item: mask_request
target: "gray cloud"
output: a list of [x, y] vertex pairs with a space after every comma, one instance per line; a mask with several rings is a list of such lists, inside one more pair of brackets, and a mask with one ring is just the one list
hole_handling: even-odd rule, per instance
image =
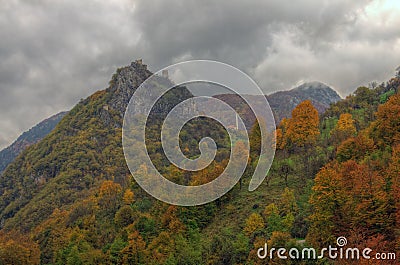
[[319, 80], [330, 84], [344, 96], [354, 90], [357, 86], [374, 80], [383, 81], [389, 78], [400, 63], [400, 19], [397, 15], [400, 10], [400, 5], [395, 0], [381, 1], [322, 1], [318, 0], [282, 1], [193, 1], [164, 0], [150, 1], [141, 0], [87, 1], [44, 1], [0, 1], [0, 147], [7, 145], [21, 133], [41, 120], [59, 111], [71, 108], [76, 102], [97, 90], [105, 87], [116, 67], [124, 65], [137, 58], [143, 58], [152, 70], [157, 70], [171, 63], [193, 58], [219, 60], [237, 66], [252, 76], [267, 93], [289, 88], [302, 81]]

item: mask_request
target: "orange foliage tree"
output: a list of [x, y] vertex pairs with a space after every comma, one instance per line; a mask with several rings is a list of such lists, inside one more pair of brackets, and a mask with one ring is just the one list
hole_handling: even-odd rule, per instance
[[318, 112], [312, 104], [310, 100], [306, 100], [297, 105], [296, 107], [292, 112], [292, 117], [289, 122], [286, 134], [287, 139], [296, 146], [301, 147], [315, 143], [320, 133], [319, 128], [319, 121]]
[[377, 119], [372, 128], [372, 133], [375, 138], [379, 140], [380, 144], [383, 145], [395, 144], [400, 143], [400, 94], [397, 94], [390, 97], [388, 101], [384, 105], [379, 106], [377, 114]]
[[326, 166], [317, 174], [310, 202], [313, 208], [313, 213], [310, 217], [311, 225], [308, 236], [308, 240], [318, 246], [334, 243], [335, 238], [339, 236], [351, 237], [351, 231], [356, 232], [366, 240], [369, 237], [379, 234], [385, 234], [389, 237], [393, 218], [390, 209], [388, 208], [390, 200], [387, 192], [387, 183], [384, 175], [374, 170], [367, 164], [359, 164], [353, 160], [349, 160], [340, 164], [336, 160]]
[[142, 237], [140, 235], [138, 231], [135, 231], [129, 235], [128, 238], [128, 245], [121, 251], [122, 253], [122, 259], [124, 264], [141, 264], [144, 262], [145, 254], [146, 244]]
[[120, 195], [121, 197], [122, 188], [120, 184], [113, 182], [115, 181], [108, 180], [103, 182], [99, 190], [99, 205], [102, 207], [110, 209], [115, 209], [119, 200]]
[[289, 119], [283, 118], [277, 127], [276, 132], [276, 147], [278, 150], [282, 150], [286, 147], [287, 141], [285, 137], [287, 130], [289, 122]]

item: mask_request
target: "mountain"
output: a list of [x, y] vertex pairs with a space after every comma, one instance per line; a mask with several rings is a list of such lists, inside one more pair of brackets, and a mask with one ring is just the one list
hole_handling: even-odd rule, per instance
[[[280, 125], [277, 132], [279, 146], [270, 171], [259, 188], [251, 193], [246, 189], [259, 156], [258, 152], [251, 152], [248, 166], [239, 184], [218, 200], [200, 206], [178, 207], [158, 201], [145, 192], [131, 175], [149, 176], [148, 168], [144, 165], [131, 174], [127, 168], [121, 142], [122, 120], [128, 101], [139, 85], [152, 74], [141, 61], [136, 61], [117, 70], [106, 89], [97, 92], [78, 103], [42, 141], [27, 149], [11, 163], [0, 177], [0, 264], [205, 264], [255, 264], [266, 263], [257, 257], [257, 250], [267, 242], [271, 246], [301, 249], [310, 246], [317, 246], [322, 238], [325, 245], [335, 245], [337, 236], [346, 236], [351, 243], [355, 242], [361, 246], [372, 246], [381, 252], [391, 250], [398, 239], [400, 224], [395, 217], [400, 216], [399, 196], [400, 184], [398, 180], [400, 131], [400, 108], [398, 90], [400, 83], [398, 79], [379, 89], [360, 88], [352, 95], [331, 105], [325, 112], [323, 119], [318, 120], [315, 109], [308, 101], [295, 107], [293, 118]], [[207, 168], [191, 175], [165, 162], [158, 132], [163, 118], [175, 104], [193, 96], [184, 86], [169, 91], [153, 108], [154, 114], [146, 132], [146, 145], [156, 169], [170, 174], [171, 180], [179, 184], [200, 185], [216, 178], [226, 167], [226, 156], [221, 155]], [[209, 135], [229, 158], [230, 146], [218, 141], [227, 139], [221, 130], [201, 125], [205, 118], [183, 127], [180, 134], [182, 151], [192, 158], [199, 157], [198, 143], [200, 138]], [[322, 89], [314, 86], [310, 90], [303, 86], [290, 92], [295, 96], [286, 97], [294, 102], [308, 92], [318, 99], [321, 105], [329, 103], [330, 93], [317, 95]], [[231, 95], [217, 95], [228, 100], [243, 115], [248, 115], [241, 101]], [[259, 131], [253, 129], [250, 134], [250, 147], [261, 143]], [[169, 81], [160, 76], [155, 85]], [[243, 143], [236, 142], [232, 148], [241, 148]], [[371, 176], [379, 178], [376, 186], [371, 180]], [[135, 106], [140, 111], [144, 99]], [[316, 134], [309, 134], [310, 125]], [[138, 149], [137, 156], [146, 155]], [[338, 140], [350, 136], [343, 143]], [[330, 264], [328, 258], [320, 262]]]
[[[116, 182], [125, 186], [130, 174], [126, 166], [121, 144], [122, 119], [129, 101], [138, 86], [152, 74], [141, 61], [135, 61], [131, 65], [118, 69], [112, 78], [107, 89], [99, 91], [82, 101], [67, 113], [56, 128], [34, 147], [25, 152], [9, 165], [0, 178], [0, 224], [9, 219], [5, 226], [18, 226], [23, 230], [29, 230], [52, 213], [55, 208], [64, 207], [87, 195], [90, 189], [98, 185], [103, 181], [112, 179]], [[165, 116], [173, 106], [193, 95], [183, 87], [177, 87], [168, 92], [154, 107], [154, 115]], [[161, 77], [157, 82], [170, 82], [166, 79]], [[163, 147], [155, 145], [156, 151]]]
[[[92, 228], [97, 231], [89, 232], [88, 236], [93, 236], [88, 246], [97, 252], [104, 247], [106, 252], [122, 230], [114, 225], [114, 219], [117, 211], [126, 204], [123, 201], [137, 202], [135, 213], [137, 220], [149, 230], [148, 240], [162, 231], [157, 228], [161, 225], [158, 219], [160, 215], [157, 211], [165, 211], [169, 206], [156, 200], [146, 193], [134, 182], [126, 165], [121, 143], [122, 119], [129, 100], [140, 84], [152, 74], [142, 62], [138, 60], [125, 67], [118, 69], [109, 83], [109, 87], [96, 93], [81, 101], [65, 115], [56, 128], [38, 143], [21, 154], [6, 169], [0, 177], [0, 232], [0, 263], [12, 254], [4, 254], [2, 246], [3, 232], [13, 231], [19, 234], [31, 234], [35, 240], [28, 246], [40, 248], [40, 264], [66, 264], [66, 258], [60, 251], [59, 247], [64, 247], [64, 243], [73, 240], [70, 233], [63, 235], [57, 234], [55, 226], [63, 226], [59, 231], [63, 233], [69, 231], [64, 225], [86, 227], [88, 214], [92, 216], [96, 224]], [[173, 106], [193, 95], [184, 87], [177, 87], [165, 94], [153, 107], [153, 119], [149, 119], [150, 125], [148, 148], [153, 151], [151, 156], [156, 165], [166, 171], [170, 166], [163, 164], [162, 147], [157, 137], [152, 138], [154, 129], [161, 124], [156, 122], [168, 113]], [[197, 137], [202, 131], [196, 122], [184, 127], [185, 136], [191, 140], [191, 144], [197, 146]], [[210, 134], [219, 144], [218, 137], [223, 138], [227, 135], [213, 127]], [[183, 176], [174, 171], [172, 175], [176, 181], [191, 181], [188, 175]], [[68, 212], [72, 214], [58, 220], [58, 214]], [[161, 76], [156, 82], [160, 84], [169, 81]], [[18, 241], [18, 235], [12, 234], [13, 242]], [[207, 222], [211, 216], [202, 218], [202, 222]], [[104, 264], [116, 264], [116, 261], [108, 261]], [[51, 223], [55, 225], [48, 229], [44, 228]], [[91, 261], [86, 264], [100, 264], [96, 261]], [[27, 256], [37, 253], [32, 249]], [[214, 202], [205, 208], [214, 207]], [[29, 240], [24, 238], [21, 243]], [[202, 216], [208, 216], [205, 211]]]
[[[328, 109], [331, 104], [337, 102], [341, 99], [337, 92], [325, 84], [318, 82], [313, 82], [309, 83], [305, 83], [293, 89], [285, 91], [280, 91], [266, 96], [275, 118], [277, 124], [284, 118], [290, 117], [293, 109], [301, 102], [305, 100], [310, 100], [314, 106], [318, 111], [320, 115], [324, 113], [326, 109]], [[244, 119], [247, 128], [249, 129], [253, 125], [255, 118], [252, 112], [245, 102], [239, 95], [231, 94], [221, 94], [213, 96], [231, 105]], [[248, 95], [254, 102], [261, 101], [263, 96]], [[260, 103], [259, 105], [264, 105]]]
[[310, 83], [305, 83], [293, 89], [286, 91], [282, 91], [274, 93], [268, 96], [268, 100], [276, 118], [278, 122], [283, 118], [291, 116], [291, 111], [301, 102], [305, 100], [310, 100], [314, 106], [318, 111], [321, 114], [333, 103], [337, 102], [341, 99], [337, 92], [328, 86], [322, 83], [318, 82], [308, 82]]
[[28, 147], [38, 142], [42, 139], [53, 130], [60, 121], [66, 114], [68, 112], [61, 112], [54, 115], [44, 120], [25, 132], [16, 139], [11, 145], [4, 149], [0, 151], [0, 173], [3, 172], [6, 167], [23, 151]]
[[[292, 109], [305, 99], [310, 99], [321, 115], [330, 104], [336, 102], [341, 99], [336, 92], [331, 88], [322, 83], [316, 82], [309, 83], [305, 83], [291, 90], [277, 92], [268, 96], [268, 101], [278, 122], [285, 117], [290, 117]], [[44, 120], [29, 130], [25, 132], [14, 142], [9, 146], [0, 152], [0, 173], [24, 150], [31, 145], [37, 143], [54, 129], [54, 128], [68, 112], [60, 112], [47, 119]], [[245, 111], [240, 107], [243, 103], [241, 99], [235, 95], [224, 94], [214, 96], [223, 100], [234, 107], [246, 117], [245, 121], [248, 128], [250, 128], [254, 120], [250, 110], [247, 107]], [[110, 104], [113, 109], [118, 111], [121, 118], [125, 110], [123, 108], [127, 103], [131, 94], [124, 91], [118, 91], [110, 100]], [[132, 81], [127, 74], [127, 80], [119, 80], [120, 85], [127, 86], [126, 82]], [[102, 111], [103, 118], [107, 120], [109, 117], [106, 111]]]
[[[5, 228], [18, 226], [23, 230], [28, 231], [34, 227], [52, 213], [54, 209], [71, 204], [79, 198], [84, 198], [92, 188], [99, 185], [102, 181], [111, 179], [125, 187], [130, 175], [126, 166], [121, 145], [121, 134], [122, 120], [127, 104], [138, 86], [152, 74], [140, 60], [128, 66], [118, 69], [112, 78], [107, 89], [99, 91], [77, 104], [71, 111], [67, 113], [56, 128], [33, 148], [16, 159], [4, 172], [0, 180], [0, 224], [5, 224]], [[311, 94], [315, 99], [325, 99], [319, 104], [325, 106], [330, 99], [325, 95], [335, 94], [325, 87], [315, 87], [307, 88], [303, 87], [279, 94], [272, 97], [273, 99], [286, 97], [291, 99], [292, 104]], [[154, 107], [154, 112], [164, 117], [173, 106], [193, 95], [184, 87], [178, 87], [168, 92]], [[161, 157], [162, 149], [156, 136], [153, 140], [154, 157], [161, 164], [165, 166], [165, 157]], [[196, 146], [196, 137], [201, 131], [198, 126], [188, 126], [191, 146]], [[161, 77], [156, 81], [160, 83], [171, 81]], [[230, 95], [221, 95], [227, 97], [228, 101], [234, 98]], [[318, 95], [320, 90], [324, 95]], [[285, 94], [294, 95], [290, 97]], [[269, 103], [273, 106], [279, 105]]]

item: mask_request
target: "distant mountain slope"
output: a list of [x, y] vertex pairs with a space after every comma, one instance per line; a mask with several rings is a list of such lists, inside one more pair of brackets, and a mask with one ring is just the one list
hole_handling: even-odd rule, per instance
[[308, 82], [310, 83], [305, 83], [293, 89], [287, 91], [283, 91], [277, 92], [268, 96], [269, 103], [274, 112], [275, 117], [277, 121], [280, 121], [282, 118], [291, 116], [291, 111], [301, 102], [308, 99], [312, 102], [314, 106], [318, 111], [321, 114], [329, 107], [331, 103], [335, 103], [341, 99], [337, 92], [328, 86], [322, 83], [318, 82]]
[[59, 122], [66, 114], [68, 112], [61, 112], [54, 115], [44, 120], [19, 136], [11, 145], [4, 149], [0, 151], [0, 173], [3, 172], [6, 167], [23, 151], [29, 146], [38, 142], [51, 132]]
[[[301, 102], [305, 100], [310, 100], [319, 113], [319, 114], [323, 114], [325, 110], [329, 108], [330, 104], [335, 103], [341, 99], [336, 91], [322, 83], [316, 82], [312, 82], [310, 83], [305, 83], [293, 89], [286, 91], [280, 91], [267, 96], [266, 96], [274, 115], [276, 123], [279, 123], [284, 117], [290, 117], [293, 109]], [[254, 121], [254, 117], [253, 114], [242, 98], [238, 95], [234, 94], [222, 94], [213, 96], [222, 100], [230, 105], [244, 118], [247, 128], [251, 127]], [[260, 100], [263, 98], [259, 96], [253, 96], [254, 101]]]

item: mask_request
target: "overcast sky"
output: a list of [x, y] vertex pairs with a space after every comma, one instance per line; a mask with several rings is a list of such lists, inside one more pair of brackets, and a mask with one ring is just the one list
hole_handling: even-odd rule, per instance
[[55, 1], [51, 0], [0, 0], [0, 149], [9, 144], [21, 133], [45, 118], [60, 111], [69, 109], [79, 101], [95, 91], [106, 87], [111, 76], [117, 67], [126, 65], [141, 57], [151, 70], [156, 71], [172, 63], [190, 59], [209, 59], [221, 61], [235, 66], [249, 74], [267, 94], [277, 90], [288, 89], [302, 82], [317, 80], [324, 82], [336, 89], [343, 96], [349, 94], [358, 86], [374, 81], [384, 81], [393, 76], [400, 63], [400, 1], [313, 0], [285, 1], [231, 1], [161, 0], [157, 1], [139, 0], [88, 1], [76, 0]]

